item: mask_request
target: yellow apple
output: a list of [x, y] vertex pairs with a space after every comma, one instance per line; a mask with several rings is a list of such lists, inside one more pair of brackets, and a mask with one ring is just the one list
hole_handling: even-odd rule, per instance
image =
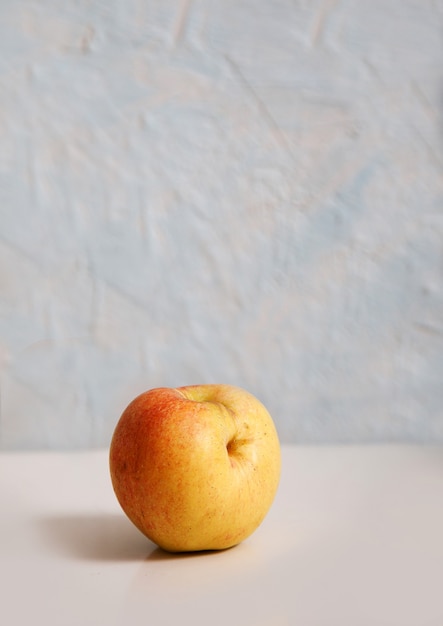
[[273, 421], [263, 404], [247, 391], [228, 385], [199, 385], [176, 388], [156, 388], [141, 394], [128, 405], [117, 424], [110, 447], [110, 472], [115, 493], [124, 512], [140, 531], [163, 549], [174, 552], [225, 549], [237, 544], [249, 536], [260, 524], [270, 508], [278, 486], [281, 462], [279, 441]]

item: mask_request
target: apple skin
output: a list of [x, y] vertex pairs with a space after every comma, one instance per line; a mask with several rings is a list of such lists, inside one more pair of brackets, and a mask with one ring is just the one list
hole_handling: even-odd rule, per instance
[[195, 385], [178, 388], [156, 388], [141, 394], [128, 405], [117, 424], [111, 442], [109, 460], [113, 488], [123, 511], [141, 532], [163, 549], [173, 552], [227, 549], [243, 541], [260, 525], [272, 504], [280, 478], [281, 460], [279, 440], [272, 418], [262, 403], [244, 389], [227, 385]]

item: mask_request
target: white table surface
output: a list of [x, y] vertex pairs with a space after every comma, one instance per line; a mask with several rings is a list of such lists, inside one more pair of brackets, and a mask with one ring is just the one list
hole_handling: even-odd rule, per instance
[[175, 556], [163, 552], [142, 536], [123, 515], [112, 491], [108, 474], [107, 451], [76, 453], [3, 453], [0, 457], [0, 622], [6, 626], [36, 624], [48, 626], [171, 625], [175, 624], [253, 626], [443, 626], [443, 448], [390, 446], [354, 447], [283, 447], [283, 479], [275, 502], [263, 525], [244, 543], [225, 552]]

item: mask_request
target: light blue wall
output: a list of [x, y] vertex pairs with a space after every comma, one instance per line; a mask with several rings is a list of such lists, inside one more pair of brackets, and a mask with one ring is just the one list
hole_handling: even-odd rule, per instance
[[150, 387], [224, 381], [246, 387], [268, 405], [284, 442], [443, 441], [443, 2], [422, 0], [198, 0], [28, 1], [0, 0], [0, 446], [4, 449], [106, 446], [121, 411], [134, 395]]

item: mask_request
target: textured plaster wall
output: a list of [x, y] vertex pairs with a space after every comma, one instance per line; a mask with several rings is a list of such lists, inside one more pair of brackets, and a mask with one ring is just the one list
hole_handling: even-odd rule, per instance
[[107, 445], [119, 413], [135, 394], [152, 386], [224, 381], [244, 386], [260, 397], [273, 414], [282, 440], [293, 442], [443, 441], [443, 2], [438, 0], [77, 0], [0, 0], [0, 448], [11, 449], [39, 447], [70, 448]]

